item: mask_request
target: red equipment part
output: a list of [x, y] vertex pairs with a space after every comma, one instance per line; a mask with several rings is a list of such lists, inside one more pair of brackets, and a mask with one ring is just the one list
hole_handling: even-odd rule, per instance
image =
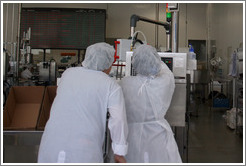
[[120, 44], [120, 41], [115, 41], [115, 49], [114, 62], [112, 63], [115, 63], [116, 59], [119, 59], [119, 56], [117, 56], [117, 45]]

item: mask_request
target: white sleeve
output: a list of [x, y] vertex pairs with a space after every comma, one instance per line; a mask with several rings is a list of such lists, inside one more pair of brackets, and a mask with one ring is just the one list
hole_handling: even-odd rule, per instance
[[109, 97], [109, 102], [108, 107], [110, 115], [110, 117], [108, 123], [108, 127], [110, 131], [112, 142], [112, 147], [114, 154], [120, 155], [123, 156], [127, 154], [128, 146], [127, 140], [128, 130], [127, 121], [126, 116], [125, 103], [121, 87], [117, 87], [117, 89], [112, 92]]

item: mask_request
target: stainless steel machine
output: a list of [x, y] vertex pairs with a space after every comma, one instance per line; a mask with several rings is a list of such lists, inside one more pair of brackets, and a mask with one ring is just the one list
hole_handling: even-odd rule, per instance
[[39, 77], [39, 81], [43, 82], [47, 82], [51, 85], [56, 85], [57, 75], [57, 65], [55, 61], [51, 61], [47, 62], [42, 62], [38, 63]]

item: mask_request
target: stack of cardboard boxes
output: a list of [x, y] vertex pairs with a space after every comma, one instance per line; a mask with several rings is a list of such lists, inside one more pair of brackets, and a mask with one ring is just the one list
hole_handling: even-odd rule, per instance
[[56, 95], [56, 91], [57, 87], [55, 86], [46, 86], [48, 87], [40, 86], [13, 86], [11, 89], [6, 102], [3, 113], [3, 130], [18, 130], [22, 131], [29, 130], [33, 131], [38, 130], [44, 130], [45, 125], [49, 118], [51, 106]]

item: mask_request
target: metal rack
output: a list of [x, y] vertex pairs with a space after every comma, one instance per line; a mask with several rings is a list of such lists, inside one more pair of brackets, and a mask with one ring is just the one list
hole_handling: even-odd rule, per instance
[[[213, 78], [210, 82], [210, 95], [212, 92], [211, 99], [211, 105], [210, 109], [214, 109], [218, 108], [218, 109], [222, 108], [226, 108], [227, 109], [231, 108], [232, 95], [230, 93], [230, 88], [232, 84], [232, 80], [223, 78], [218, 78], [215, 80], [219, 82], [219, 85], [214, 84], [215, 79], [214, 81]], [[215, 104], [215, 93], [214, 95], [215, 89], [213, 89], [217, 86], [220, 90], [217, 92], [220, 94], [225, 95], [226, 98], [218, 99], [219, 101], [220, 102]]]
[[241, 48], [237, 49], [236, 56], [237, 54], [235, 66], [236, 70], [236, 74], [234, 78], [235, 82], [235, 96], [234, 101], [235, 99], [236, 113], [236, 133], [241, 134], [243, 134], [243, 99], [243, 50], [244, 49]]
[[237, 79], [236, 84], [236, 133], [243, 134], [243, 125], [242, 121], [243, 117], [243, 80]]

